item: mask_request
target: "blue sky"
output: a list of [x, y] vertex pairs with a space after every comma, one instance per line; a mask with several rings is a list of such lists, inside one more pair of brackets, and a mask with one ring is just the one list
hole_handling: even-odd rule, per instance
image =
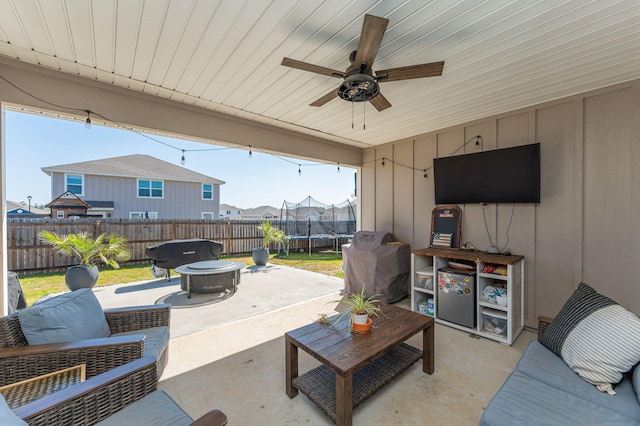
[[[187, 152], [191, 149], [215, 149], [219, 146], [151, 135], [155, 139], [178, 148], [172, 148], [130, 131], [93, 125], [88, 130], [83, 123], [11, 111], [7, 111], [5, 116], [6, 156], [6, 199], [12, 201], [27, 202], [27, 196], [32, 195], [32, 204], [45, 204], [52, 200], [49, 176], [41, 171], [43, 167], [134, 154], [145, 154], [181, 166], [181, 148], [186, 150], [184, 167], [226, 182], [221, 188], [221, 203], [230, 204], [242, 208], [249, 208], [263, 205], [282, 206], [283, 201], [298, 202], [310, 195], [318, 201], [329, 204], [337, 204], [351, 198], [355, 187], [354, 169], [341, 166], [339, 174], [336, 165], [329, 165], [288, 158], [289, 161], [253, 150], [252, 157], [244, 149], [229, 149], [199, 152]], [[298, 164], [302, 164], [300, 176], [298, 173]]]

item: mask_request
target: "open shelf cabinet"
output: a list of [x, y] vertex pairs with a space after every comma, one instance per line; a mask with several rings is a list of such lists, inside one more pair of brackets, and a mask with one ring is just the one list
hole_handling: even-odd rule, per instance
[[[517, 255], [504, 255], [433, 248], [426, 248], [412, 251], [411, 264], [411, 307], [413, 311], [424, 313], [425, 302], [432, 298], [433, 314], [436, 322], [509, 345], [513, 343], [524, 328], [523, 296], [524, 270], [524, 257]], [[463, 326], [440, 317], [437, 309], [438, 303], [439, 271], [449, 266], [449, 261], [475, 265], [475, 277], [473, 294], [475, 299], [476, 323], [475, 327]], [[504, 294], [505, 298], [500, 300], [490, 295]]]

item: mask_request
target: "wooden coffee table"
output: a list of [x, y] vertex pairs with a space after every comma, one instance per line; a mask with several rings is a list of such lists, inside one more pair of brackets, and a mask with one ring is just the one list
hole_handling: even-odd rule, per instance
[[[423, 357], [423, 371], [431, 375], [434, 370], [434, 322], [433, 318], [385, 303], [379, 316], [373, 318], [372, 329], [369, 333], [349, 332], [347, 316], [335, 325], [324, 325], [316, 322], [286, 333], [285, 334], [286, 368], [286, 393], [291, 399], [301, 391], [320, 408], [339, 426], [352, 424], [352, 410], [374, 393], [417, 361]], [[298, 347], [321, 362], [322, 365], [298, 377]], [[420, 331], [423, 331], [423, 351], [402, 343]]]

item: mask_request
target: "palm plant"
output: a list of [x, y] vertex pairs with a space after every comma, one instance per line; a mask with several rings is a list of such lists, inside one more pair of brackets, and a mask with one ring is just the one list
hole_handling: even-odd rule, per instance
[[39, 232], [39, 238], [45, 243], [52, 246], [60, 253], [66, 256], [79, 258], [81, 265], [92, 267], [99, 261], [116, 269], [119, 268], [119, 263], [129, 260], [131, 256], [126, 245], [128, 239], [115, 233], [109, 234], [108, 239], [105, 232], [94, 238], [88, 233], [84, 231], [76, 234], [60, 235], [54, 232], [46, 231]]
[[287, 238], [286, 234], [280, 229], [273, 226], [271, 221], [265, 220], [257, 227], [263, 234], [263, 248], [268, 248], [268, 245], [272, 242], [280, 243], [286, 240]]

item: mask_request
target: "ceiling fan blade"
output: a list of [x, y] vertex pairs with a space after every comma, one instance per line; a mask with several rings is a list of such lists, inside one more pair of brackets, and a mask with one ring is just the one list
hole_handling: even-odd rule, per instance
[[365, 70], [371, 70], [372, 65], [377, 53], [388, 24], [389, 20], [385, 18], [378, 17], [371, 15], [365, 15], [363, 25], [355, 58], [353, 65], [359, 67], [362, 63], [366, 63]]
[[379, 93], [379, 94], [369, 101], [379, 112], [384, 110], [392, 106], [390, 102], [381, 94], [383, 93]]
[[316, 73], [329, 76], [340, 78], [344, 78], [344, 72], [320, 66], [296, 60], [284, 57], [282, 61], [281, 65], [290, 67], [302, 70]]
[[442, 74], [444, 63], [444, 61], [431, 63], [422, 64], [376, 71], [377, 79], [379, 83], [392, 81], [405, 80], [419, 78], [438, 76]]
[[310, 106], [320, 107], [327, 103], [334, 98], [338, 96], [337, 93], [337, 89], [333, 89], [333, 90], [310, 104]]

